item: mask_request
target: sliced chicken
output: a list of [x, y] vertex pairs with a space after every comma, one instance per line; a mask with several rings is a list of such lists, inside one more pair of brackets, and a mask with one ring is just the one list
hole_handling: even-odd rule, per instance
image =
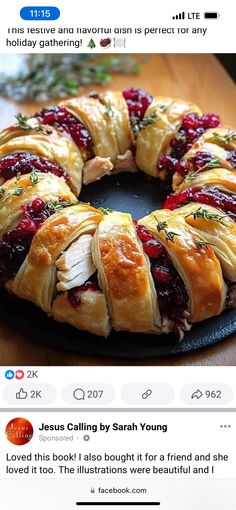
[[58, 269], [57, 274], [57, 278], [59, 281], [57, 285], [57, 291], [64, 291], [83, 285], [96, 270], [92, 260], [91, 249], [92, 235], [87, 234], [83, 235], [70, 246], [67, 251], [62, 254], [56, 263]]
[[191, 329], [191, 325], [188, 321], [189, 315], [190, 315], [188, 311], [184, 311], [182, 317], [174, 318], [173, 319], [173, 320], [169, 319], [167, 316], [163, 316], [163, 320], [162, 325], [163, 330], [166, 334], [174, 332], [177, 334], [179, 342], [183, 341], [185, 331], [189, 331]]
[[124, 154], [120, 155], [118, 155], [115, 162], [115, 166], [113, 172], [114, 173], [126, 172], [127, 171], [132, 172], [136, 172], [137, 170], [137, 165], [136, 165], [134, 157], [131, 150], [129, 148]]
[[112, 169], [113, 169], [113, 164], [110, 159], [111, 158], [105, 158], [97, 156], [96, 157], [92, 159], [87, 161], [84, 165], [83, 170], [83, 184], [88, 184], [97, 180], [101, 179], [104, 175], [108, 174], [109, 175], [110, 174]]
[[234, 283], [229, 285], [227, 300], [227, 308], [234, 308], [236, 305], [236, 283]]

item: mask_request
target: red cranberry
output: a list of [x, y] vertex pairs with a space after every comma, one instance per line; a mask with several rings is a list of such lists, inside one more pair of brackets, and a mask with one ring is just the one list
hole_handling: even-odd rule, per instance
[[152, 96], [141, 89], [131, 88], [130, 89], [126, 89], [122, 91], [123, 96], [127, 103], [128, 108], [130, 117], [135, 116], [138, 121], [142, 120], [148, 107], [152, 102], [153, 98]]
[[6, 156], [0, 160], [0, 178], [4, 178], [4, 181], [11, 179], [19, 174], [21, 175], [29, 173], [33, 171], [38, 171], [44, 173], [50, 172], [59, 177], [63, 177], [67, 182], [70, 182], [70, 178], [65, 171], [62, 170], [58, 164], [47, 160], [38, 156], [39, 155], [28, 153], [17, 153]]
[[29, 250], [32, 239], [35, 234], [45, 220], [56, 211], [41, 199], [37, 198], [31, 202], [22, 206], [22, 217], [17, 226], [9, 232], [6, 232], [3, 236], [2, 241], [0, 241], [0, 285], [3, 285], [6, 281], [14, 276], [23, 262]]
[[175, 138], [171, 142], [172, 152], [171, 150], [171, 155], [173, 158], [180, 159], [182, 158], [184, 154], [190, 150], [192, 146], [205, 131], [210, 128], [217, 127], [220, 125], [220, 120], [218, 116], [212, 113], [206, 114], [199, 116], [194, 113], [190, 113], [187, 115], [183, 116], [181, 125], [177, 134]]
[[152, 274], [155, 282], [157, 283], [164, 284], [168, 284], [173, 280], [173, 276], [172, 275], [166, 267], [162, 267], [158, 265], [153, 265], [152, 268]]
[[181, 206], [191, 202], [195, 202], [203, 204], [207, 204], [220, 209], [228, 215], [236, 222], [236, 199], [234, 195], [230, 195], [222, 192], [215, 188], [203, 187], [201, 190], [195, 187], [192, 187], [181, 192], [177, 194], [172, 194], [168, 197], [164, 203], [163, 208], [169, 209], [173, 210]]
[[80, 149], [85, 152], [87, 157], [92, 156], [92, 139], [89, 132], [83, 124], [72, 114], [68, 111], [66, 107], [62, 106], [53, 106], [44, 109], [34, 115], [43, 124], [50, 125], [55, 127], [59, 127], [66, 132], [70, 134], [72, 138]]
[[101, 293], [101, 290], [98, 283], [97, 277], [97, 273], [96, 273], [88, 280], [82, 285], [69, 290], [67, 294], [69, 301], [72, 306], [77, 306], [81, 304], [81, 293], [85, 292], [86, 291], [96, 292], [100, 291]]
[[37, 198], [32, 201], [32, 209], [36, 212], [42, 211], [44, 208], [46, 204], [45, 203], [42, 199]]
[[194, 113], [190, 113], [190, 114], [184, 116], [182, 120], [182, 128], [185, 130], [189, 130], [193, 129], [194, 130], [200, 127], [201, 123], [199, 119]]
[[18, 228], [27, 233], [32, 233], [34, 234], [37, 230], [37, 225], [34, 221], [29, 218], [28, 218], [21, 220], [19, 223]]
[[152, 239], [145, 242], [143, 242], [143, 249], [150, 259], [159, 257], [161, 254], [165, 253], [165, 250], [163, 246], [155, 239]]
[[231, 150], [233, 151], [227, 151], [227, 161], [229, 161], [233, 168], [236, 168], [236, 150]]
[[174, 158], [170, 156], [161, 156], [158, 166], [159, 170], [165, 170], [169, 175], [169, 173], [173, 174], [173, 173], [177, 172], [184, 177], [186, 172], [186, 164], [179, 161], [179, 160]]
[[153, 240], [154, 238], [153, 234], [144, 226], [139, 224], [136, 224], [137, 234], [140, 240], [144, 242], [149, 240]]
[[220, 119], [219, 116], [213, 113], [209, 113], [207, 114], [203, 114], [201, 118], [202, 126], [205, 129], [207, 129], [219, 127], [220, 123]]

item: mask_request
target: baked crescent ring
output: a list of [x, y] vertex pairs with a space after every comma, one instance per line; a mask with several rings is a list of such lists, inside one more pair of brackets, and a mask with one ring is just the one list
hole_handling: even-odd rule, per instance
[[[153, 97], [141, 90], [132, 88], [119, 92], [106, 92], [62, 101], [60, 105], [45, 108], [30, 119], [20, 113], [17, 117], [18, 123], [0, 133], [0, 284], [18, 296], [39, 306], [56, 320], [101, 336], [108, 336], [111, 329], [154, 334], [173, 333], [181, 340], [193, 323], [218, 315], [224, 308], [236, 306], [236, 131], [229, 127], [220, 127], [220, 119], [215, 113], [202, 114], [199, 108], [191, 102], [161, 96]], [[138, 169], [165, 182], [165, 187], [172, 179], [172, 186], [180, 193], [173, 193], [166, 200], [164, 209], [155, 211], [137, 222], [132, 220], [130, 214], [97, 209], [88, 204], [79, 203], [73, 192], [78, 196], [82, 184], [93, 182], [107, 174]]]

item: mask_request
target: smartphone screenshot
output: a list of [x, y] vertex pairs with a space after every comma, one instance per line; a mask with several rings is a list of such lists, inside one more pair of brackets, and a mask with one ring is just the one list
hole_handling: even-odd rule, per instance
[[158, 4], [149, 0], [139, 3], [52, 1], [12, 0], [0, 6], [0, 401], [0, 508], [24, 510], [136, 510], [236, 510], [236, 394], [236, 112], [234, 19], [236, 8], [215, 0]]

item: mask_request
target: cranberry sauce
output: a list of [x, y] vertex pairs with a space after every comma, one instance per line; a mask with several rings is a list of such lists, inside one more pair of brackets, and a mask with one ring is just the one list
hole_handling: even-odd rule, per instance
[[39, 198], [35, 198], [32, 202], [22, 206], [22, 216], [17, 226], [12, 230], [4, 234], [2, 240], [0, 240], [0, 286], [2, 286], [6, 281], [14, 276], [23, 262], [29, 250], [31, 242], [35, 233], [47, 218], [55, 213], [55, 209]]
[[131, 146], [131, 150], [134, 157], [135, 156], [136, 150], [136, 142], [135, 140], [139, 131], [139, 126], [144, 116], [149, 105], [152, 103], [153, 97], [142, 89], [131, 88], [127, 89], [123, 89], [122, 93], [127, 105], [129, 114], [131, 128], [133, 133], [133, 138]]
[[72, 306], [77, 306], [81, 304], [81, 294], [86, 291], [98, 292], [98, 291], [102, 292], [99, 286], [98, 280], [97, 277], [97, 272], [96, 272], [82, 285], [71, 289], [67, 292], [67, 296], [69, 301]]
[[227, 151], [227, 161], [229, 161], [233, 168], [236, 168], [236, 150], [231, 150], [233, 151]]
[[185, 176], [185, 166], [178, 163], [184, 154], [190, 150], [192, 146], [207, 129], [219, 127], [220, 123], [220, 118], [215, 114], [211, 113], [200, 116], [194, 113], [190, 113], [182, 118], [182, 123], [175, 137], [171, 142], [171, 152], [169, 156], [161, 156], [159, 163], [159, 169], [162, 170], [173, 173], [176, 171]]
[[65, 132], [69, 134], [72, 138], [81, 151], [84, 158], [87, 159], [92, 156], [92, 140], [89, 132], [83, 124], [72, 114], [68, 111], [66, 107], [62, 106], [53, 106], [44, 109], [34, 115], [42, 124], [50, 125], [60, 129]]
[[226, 193], [220, 191], [216, 188], [212, 188], [204, 187], [200, 189], [192, 187], [181, 192], [177, 194], [172, 194], [168, 197], [164, 203], [163, 208], [173, 210], [177, 208], [190, 202], [195, 202], [203, 204], [207, 204], [220, 209], [224, 212], [236, 222], [236, 199], [234, 195], [230, 195]]
[[126, 89], [122, 91], [123, 96], [126, 101], [128, 107], [129, 113], [130, 118], [134, 117], [138, 120], [136, 121], [141, 121], [143, 118], [148, 107], [152, 102], [153, 99], [151, 95], [142, 90], [143, 89], [129, 88], [131, 89]]
[[[173, 321], [175, 325], [178, 325], [178, 321], [182, 319], [187, 308], [189, 298], [183, 281], [175, 268], [164, 247], [157, 241], [153, 235], [145, 226], [137, 224], [137, 222], [134, 222], [137, 230], [137, 234], [142, 243], [145, 252], [150, 260], [151, 266], [151, 270], [158, 298], [159, 309], [162, 317], [166, 316], [169, 320]], [[176, 327], [175, 331], [178, 335], [178, 330]]]
[[0, 160], [0, 179], [8, 180], [20, 174], [20, 175], [30, 173], [33, 171], [38, 171], [44, 173], [50, 172], [57, 176], [62, 177], [68, 182], [70, 181], [68, 174], [62, 170], [58, 164], [49, 161], [34, 154], [28, 153], [17, 153], [15, 154], [11, 154], [4, 157]]

